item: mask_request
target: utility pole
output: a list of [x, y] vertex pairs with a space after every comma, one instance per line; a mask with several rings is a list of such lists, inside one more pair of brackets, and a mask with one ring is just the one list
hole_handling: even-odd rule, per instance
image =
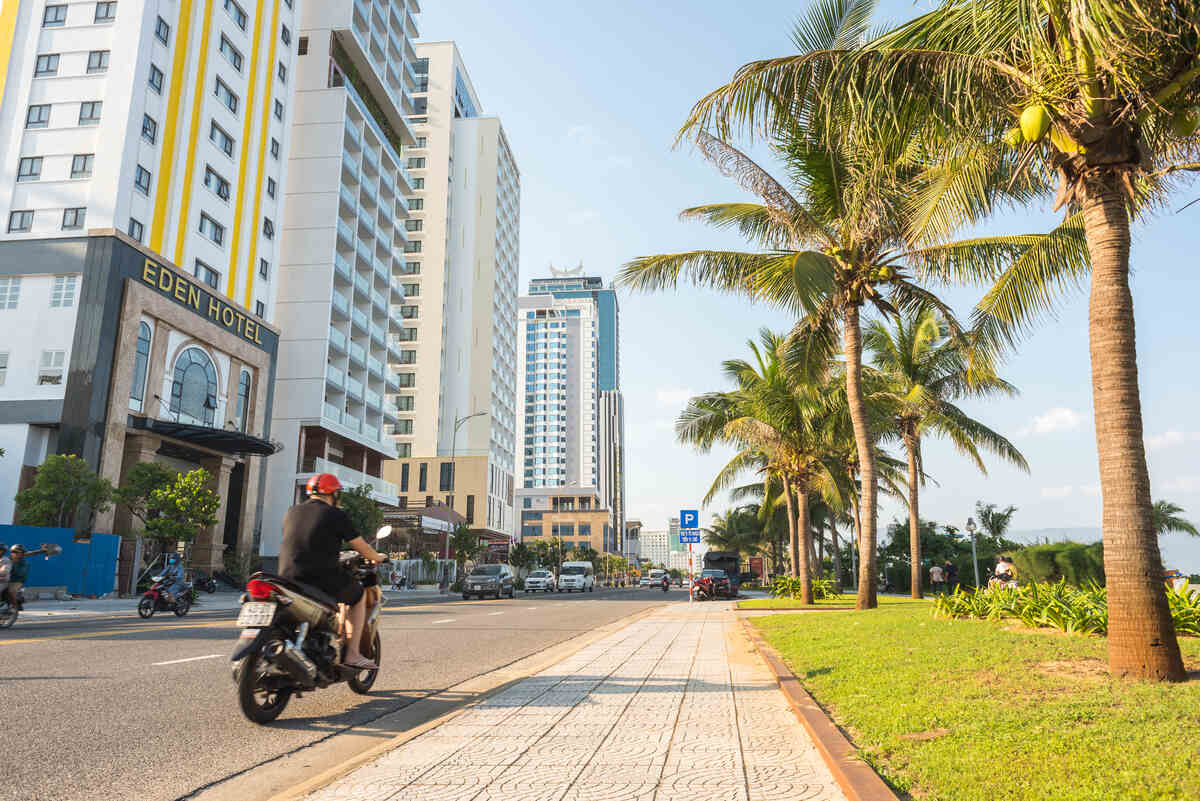
[[[449, 506], [452, 512], [454, 509], [455, 493], [457, 485], [456, 466], [456, 442], [458, 430], [462, 424], [475, 417], [488, 414], [488, 411], [480, 411], [460, 418], [456, 417], [452, 435], [452, 443], [450, 487]], [[449, 560], [449, 551], [450, 531], [446, 531], [445, 546], [445, 558]]]
[[974, 571], [975, 587], [979, 589], [980, 583], [980, 579], [977, 555], [975, 534], [976, 530], [976, 525], [974, 519], [969, 517], [965, 527], [968, 532], [971, 540], [972, 554], [972, 558]]

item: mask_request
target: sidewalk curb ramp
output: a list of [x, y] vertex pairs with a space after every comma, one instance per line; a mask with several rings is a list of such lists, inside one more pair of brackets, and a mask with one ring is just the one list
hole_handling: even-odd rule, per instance
[[661, 607], [651, 607], [604, 625], [584, 634], [541, 649], [536, 653], [426, 696], [373, 721], [350, 728], [182, 796], [179, 801], [292, 801], [315, 792], [424, 733], [453, 719], [475, 704], [566, 659], [596, 641], [659, 611]]
[[757, 629], [744, 617], [740, 617], [742, 627], [773, 675], [797, 718], [810, 736], [822, 758], [850, 801], [900, 801], [898, 797], [859, 754], [857, 750], [821, 707], [803, 687], [796, 675], [790, 670], [777, 652], [767, 644]]

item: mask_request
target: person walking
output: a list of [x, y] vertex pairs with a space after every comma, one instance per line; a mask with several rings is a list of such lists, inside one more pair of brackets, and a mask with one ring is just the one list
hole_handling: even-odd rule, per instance
[[947, 558], [944, 563], [943, 568], [943, 578], [947, 591], [952, 592], [958, 587], [957, 576], [957, 569], [951, 560]]
[[942, 593], [945, 588], [944, 572], [940, 564], [934, 563], [929, 570], [929, 576], [933, 592], [938, 593]]

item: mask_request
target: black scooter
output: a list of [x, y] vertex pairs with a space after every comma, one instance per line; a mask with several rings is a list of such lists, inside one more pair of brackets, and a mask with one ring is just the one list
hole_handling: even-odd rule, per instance
[[[0, 596], [0, 629], [8, 628], [14, 625], [24, 604], [24, 588], [18, 590], [15, 605], [8, 600], [7, 592]], [[43, 544], [41, 548], [26, 552], [23, 558], [27, 559], [36, 555], [43, 555], [47, 560], [50, 556], [62, 554], [62, 547], [51, 544]]]

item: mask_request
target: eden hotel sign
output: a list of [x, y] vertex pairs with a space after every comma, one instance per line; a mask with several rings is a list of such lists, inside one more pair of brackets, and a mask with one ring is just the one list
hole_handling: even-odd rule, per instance
[[227, 302], [167, 268], [150, 259], [146, 259], [139, 277], [142, 282], [181, 305], [188, 307], [218, 325], [263, 348], [262, 329], [258, 322]]

